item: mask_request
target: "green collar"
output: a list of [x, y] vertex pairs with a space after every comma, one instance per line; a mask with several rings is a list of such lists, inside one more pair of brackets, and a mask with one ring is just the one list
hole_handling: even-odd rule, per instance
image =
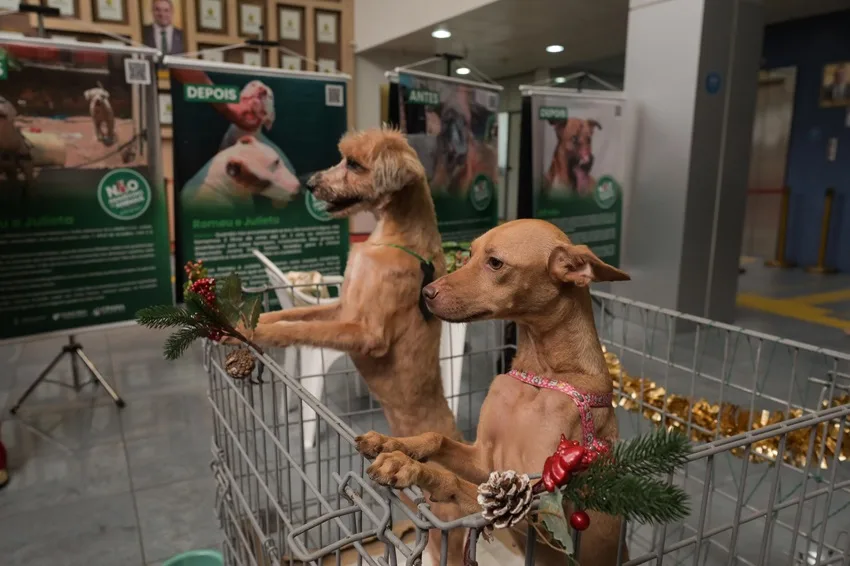
[[396, 244], [371, 244], [377, 246], [381, 246], [392, 247], [403, 251], [414, 257], [424, 264], [432, 264], [431, 260], [427, 260], [412, 250], [404, 246]]
[[431, 260], [427, 260], [409, 248], [396, 244], [371, 244], [377, 246], [393, 247], [400, 250], [416, 258], [419, 262], [423, 277], [420, 288], [419, 299], [419, 306], [421, 314], [426, 321], [432, 320], [433, 314], [428, 309], [421, 291], [426, 286], [434, 281], [435, 267]]

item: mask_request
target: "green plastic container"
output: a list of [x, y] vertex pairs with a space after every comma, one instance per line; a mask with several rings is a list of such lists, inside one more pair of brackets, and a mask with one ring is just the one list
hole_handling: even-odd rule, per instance
[[162, 566], [224, 566], [223, 556], [218, 551], [212, 550], [195, 550], [180, 554], [171, 558], [162, 564]]

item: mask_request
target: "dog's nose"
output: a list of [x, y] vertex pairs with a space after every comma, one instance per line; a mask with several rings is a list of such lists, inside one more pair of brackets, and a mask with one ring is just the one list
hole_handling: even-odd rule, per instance
[[422, 293], [426, 298], [430, 300], [434, 299], [437, 295], [439, 291], [433, 284], [429, 284], [423, 288]]
[[312, 193], [315, 188], [316, 181], [315, 180], [316, 175], [310, 174], [302, 175], [298, 177], [299, 182], [301, 186], [305, 188]]

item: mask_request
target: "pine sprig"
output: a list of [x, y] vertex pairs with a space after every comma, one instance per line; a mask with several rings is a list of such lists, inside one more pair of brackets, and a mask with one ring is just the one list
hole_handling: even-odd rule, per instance
[[202, 327], [191, 327], [187, 326], [179, 329], [170, 335], [166, 340], [164, 348], [164, 355], [167, 360], [175, 360], [181, 357], [195, 340], [208, 336], [208, 330]]
[[579, 509], [592, 510], [644, 523], [655, 524], [674, 522], [687, 517], [690, 511], [687, 494], [680, 487], [669, 484], [658, 476], [668, 475], [686, 463], [690, 448], [687, 438], [677, 432], [661, 430], [616, 445], [609, 454], [602, 455], [583, 472], [572, 477], [563, 491], [564, 497]]
[[262, 306], [260, 296], [243, 297], [241, 280], [238, 275], [232, 274], [226, 277], [217, 292], [213, 293], [215, 280], [207, 277], [207, 271], [201, 262], [188, 262], [185, 268], [188, 280], [184, 295], [185, 307], [166, 305], [153, 306], [139, 310], [136, 315], [139, 324], [153, 329], [178, 328], [166, 341], [164, 351], [166, 359], [173, 360], [181, 357], [194, 341], [200, 338], [207, 338], [217, 342], [224, 336], [235, 338], [262, 354], [261, 348], [244, 335], [242, 329], [253, 330], [257, 325]]
[[195, 322], [188, 310], [168, 305], [157, 305], [139, 310], [136, 315], [138, 323], [149, 328], [156, 329], [160, 329], [184, 325], [191, 326]]

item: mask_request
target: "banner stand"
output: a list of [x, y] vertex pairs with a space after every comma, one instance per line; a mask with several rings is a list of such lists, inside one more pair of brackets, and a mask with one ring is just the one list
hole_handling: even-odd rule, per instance
[[[16, 415], [22, 405], [41, 383], [50, 383], [73, 389], [76, 393], [88, 385], [101, 386], [119, 409], [127, 406], [124, 400], [85, 353], [82, 344], [76, 340], [75, 334], [69, 332], [67, 343], [17, 400], [10, 410], [11, 415]], [[61, 49], [95, 51], [111, 54], [126, 55], [139, 61], [148, 61], [151, 66], [160, 55], [155, 49], [89, 44], [48, 39], [44, 38], [43, 24], [44, 8], [33, 6], [21, 11], [36, 11], [39, 21], [39, 38], [28, 38], [10, 37], [0, 34], [0, 39], [24, 46], [57, 48]], [[138, 89], [133, 95], [141, 106], [140, 117], [134, 119], [141, 126], [143, 142], [135, 142], [143, 153], [145, 144], [149, 155], [156, 156], [160, 154], [160, 142], [158, 113], [148, 110], [156, 107], [156, 88], [143, 88], [144, 83], [134, 83], [131, 88]], [[51, 372], [66, 355], [70, 357], [72, 384], [47, 378]], [[67, 329], [71, 332], [113, 327], [132, 323], [128, 321]], [[62, 332], [46, 332], [0, 341], [6, 343], [42, 338]], [[154, 178], [161, 178], [161, 163], [158, 157], [150, 160], [150, 167]], [[90, 379], [82, 381], [78, 361], [81, 361], [90, 375]]]
[[[41, 382], [45, 382], [71, 388], [76, 392], [80, 392], [84, 386], [91, 384], [102, 386], [118, 408], [123, 408], [126, 404], [116, 391], [109, 383], [83, 351], [83, 346], [77, 342], [73, 334], [68, 336], [69, 342], [62, 350], [30, 385], [10, 410], [11, 415], [16, 415], [20, 407]], [[72, 376], [73, 381], [71, 385], [59, 381], [46, 379], [51, 371], [66, 354], [70, 357]], [[81, 360], [91, 375], [91, 379], [81, 384], [80, 380], [79, 369], [77, 365], [77, 357]]]

